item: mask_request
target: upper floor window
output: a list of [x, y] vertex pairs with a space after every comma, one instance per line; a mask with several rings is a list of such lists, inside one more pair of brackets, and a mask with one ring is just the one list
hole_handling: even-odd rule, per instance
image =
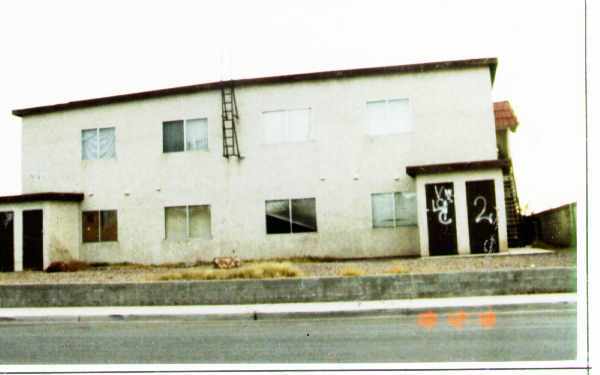
[[83, 238], [83, 242], [95, 242], [118, 241], [118, 231], [117, 210], [102, 210], [100, 211], [82, 211]]
[[193, 119], [170, 121], [163, 122], [163, 153], [196, 150], [208, 150], [208, 125], [206, 117], [205, 118]]
[[396, 192], [392, 193], [382, 193], [372, 194], [372, 219], [374, 228], [393, 227], [417, 225], [417, 214], [416, 193], [412, 192]]
[[397, 133], [409, 132], [413, 130], [413, 124], [409, 100], [406, 98], [402, 99], [397, 99], [370, 101], [367, 102], [368, 133], [372, 135], [394, 134]]
[[302, 142], [312, 140], [312, 132], [310, 118], [310, 108], [302, 109], [278, 110], [263, 112], [262, 117], [264, 137], [265, 144], [271, 144], [293, 142]]
[[307, 198], [303, 199], [290, 199], [266, 201], [266, 228], [267, 234], [290, 233], [313, 232], [317, 232], [316, 207], [315, 198]]
[[113, 159], [116, 157], [115, 146], [115, 127], [110, 127], [106, 128], [84, 129], [81, 134], [82, 150], [82, 160], [109, 159]]

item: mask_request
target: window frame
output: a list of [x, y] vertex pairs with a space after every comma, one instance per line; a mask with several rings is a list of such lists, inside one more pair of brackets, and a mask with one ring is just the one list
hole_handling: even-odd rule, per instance
[[[194, 204], [190, 205], [164, 206], [164, 241], [178, 241], [201, 240], [213, 240], [212, 223], [212, 212], [210, 204]], [[209, 215], [209, 234], [208, 238], [200, 237], [190, 237], [190, 207], [207, 207]], [[186, 216], [186, 228], [185, 232], [186, 234], [185, 238], [168, 238], [167, 217], [167, 208], [185, 208]]]
[[[289, 198], [275, 199], [265, 200], [265, 231], [266, 235], [278, 235], [299, 234], [314, 233], [318, 233], [317, 207], [316, 201], [316, 197], [305, 197], [303, 198]], [[294, 225], [292, 220], [294, 216], [292, 208], [292, 200], [314, 200], [314, 209], [315, 227], [315, 231], [309, 231], [293, 232], [293, 226]], [[268, 227], [266, 222], [267, 218], [267, 206], [268, 202], [275, 202], [278, 201], [287, 201], [288, 207], [289, 232], [285, 232], [271, 233], [268, 232]]]
[[[82, 236], [81, 236], [83, 244], [91, 243], [112, 242], [119, 242], [119, 230], [118, 209], [106, 209], [104, 210], [83, 210], [81, 215], [82, 223]], [[107, 212], [115, 212], [116, 230], [116, 239], [112, 240], [102, 240], [102, 226], [103, 222], [102, 217], [102, 213]], [[85, 240], [84, 225], [85, 227], [84, 215], [91, 213], [97, 215], [98, 228], [97, 229], [97, 240]]]
[[[262, 110], [261, 115], [262, 145], [268, 145], [292, 144], [299, 143], [306, 143], [315, 141], [315, 136], [313, 126], [313, 122], [312, 107], [308, 106], [309, 107], [303, 107], [283, 108], [268, 110]], [[284, 126], [285, 130], [283, 140], [278, 142], [268, 142], [265, 129], [265, 121], [264, 114], [275, 113], [282, 111], [285, 115], [285, 121]], [[302, 140], [290, 140], [289, 134], [290, 118], [289, 120], [290, 112], [294, 111], [308, 111], [308, 135], [306, 139]]]
[[[177, 153], [184, 152], [193, 152], [197, 151], [202, 152], [206, 152], [210, 151], [209, 138], [209, 128], [208, 117], [199, 117], [183, 118], [172, 120], [168, 120], [162, 121], [162, 140], [163, 154]], [[165, 123], [177, 122], [182, 120], [183, 124], [183, 150], [177, 151], [165, 151], [164, 145], [165, 145], [164, 129]], [[187, 145], [188, 143], [187, 135], [188, 133], [187, 126], [188, 128], [188, 121], [192, 121], [194, 120], [205, 120], [206, 126], [206, 148], [198, 149], [189, 149]]]
[[[414, 219], [414, 223], [406, 224], [398, 223], [399, 219], [397, 215], [396, 204], [396, 194], [402, 195], [406, 193], [411, 194], [415, 194], [415, 201], [416, 199], [416, 192], [412, 191], [395, 191], [391, 192], [371, 193], [371, 225], [372, 229], [386, 229], [406, 227], [411, 227], [418, 226], [418, 206], [416, 207]], [[391, 207], [393, 215], [393, 226], [375, 226], [375, 220], [373, 198], [377, 195], [392, 195], [392, 207]]]
[[[410, 97], [406, 96], [407, 97], [395, 97], [380, 99], [373, 99], [365, 101], [366, 114], [367, 118], [366, 125], [366, 130], [367, 134], [371, 137], [375, 137], [391, 135], [396, 135], [412, 133], [414, 132], [415, 125], [412, 107], [412, 101]], [[401, 101], [406, 99], [407, 103], [409, 120], [409, 129], [405, 129], [401, 128], [399, 129], [393, 128], [393, 131], [389, 132], [380, 133], [373, 132], [373, 127], [369, 113], [368, 107], [370, 103], [385, 103], [385, 121], [387, 126], [390, 121], [390, 102]]]
[[[102, 160], [110, 160], [117, 159], [117, 135], [115, 126], [107, 126], [105, 127], [100, 127], [81, 129], [80, 136], [81, 157], [81, 161]], [[104, 158], [100, 157], [100, 130], [104, 129], [114, 129], [114, 157], [108, 158]], [[84, 157], [83, 134], [85, 131], [91, 131], [95, 130], [96, 145], [95, 158], [91, 158], [85, 159]]]

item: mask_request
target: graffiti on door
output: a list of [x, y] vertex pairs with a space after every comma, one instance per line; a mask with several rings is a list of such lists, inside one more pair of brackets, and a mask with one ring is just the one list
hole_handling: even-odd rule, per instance
[[446, 188], [442, 185], [434, 185], [434, 189], [436, 197], [432, 199], [431, 204], [433, 212], [438, 213], [438, 222], [443, 225], [447, 225], [451, 224], [453, 220], [449, 216], [449, 206], [453, 201], [452, 193], [452, 189]]
[[457, 253], [456, 223], [455, 212], [455, 204], [453, 183], [448, 182], [428, 184], [425, 185], [427, 208], [428, 238], [429, 244], [429, 255], [448, 255]]
[[499, 251], [498, 236], [498, 227], [495, 196], [494, 180], [484, 180], [482, 181], [471, 181], [466, 183], [468, 207], [469, 227], [469, 235], [472, 253], [493, 253]]

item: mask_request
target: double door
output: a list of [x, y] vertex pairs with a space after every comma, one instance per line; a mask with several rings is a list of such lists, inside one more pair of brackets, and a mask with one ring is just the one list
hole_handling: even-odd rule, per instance
[[[466, 194], [469, 238], [471, 253], [494, 253], [499, 251], [498, 227], [494, 180], [466, 181]], [[429, 249], [429, 254], [433, 256], [438, 255], [450, 255], [457, 254], [457, 239], [455, 190], [453, 182], [443, 182], [439, 183], [425, 184]]]

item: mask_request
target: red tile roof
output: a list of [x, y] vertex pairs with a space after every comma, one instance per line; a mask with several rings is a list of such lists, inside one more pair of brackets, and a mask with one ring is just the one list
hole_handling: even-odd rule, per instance
[[496, 130], [501, 130], [510, 129], [511, 131], [515, 131], [518, 125], [518, 120], [511, 107], [509, 101], [502, 101], [500, 102], [495, 102], [494, 106], [495, 124]]

